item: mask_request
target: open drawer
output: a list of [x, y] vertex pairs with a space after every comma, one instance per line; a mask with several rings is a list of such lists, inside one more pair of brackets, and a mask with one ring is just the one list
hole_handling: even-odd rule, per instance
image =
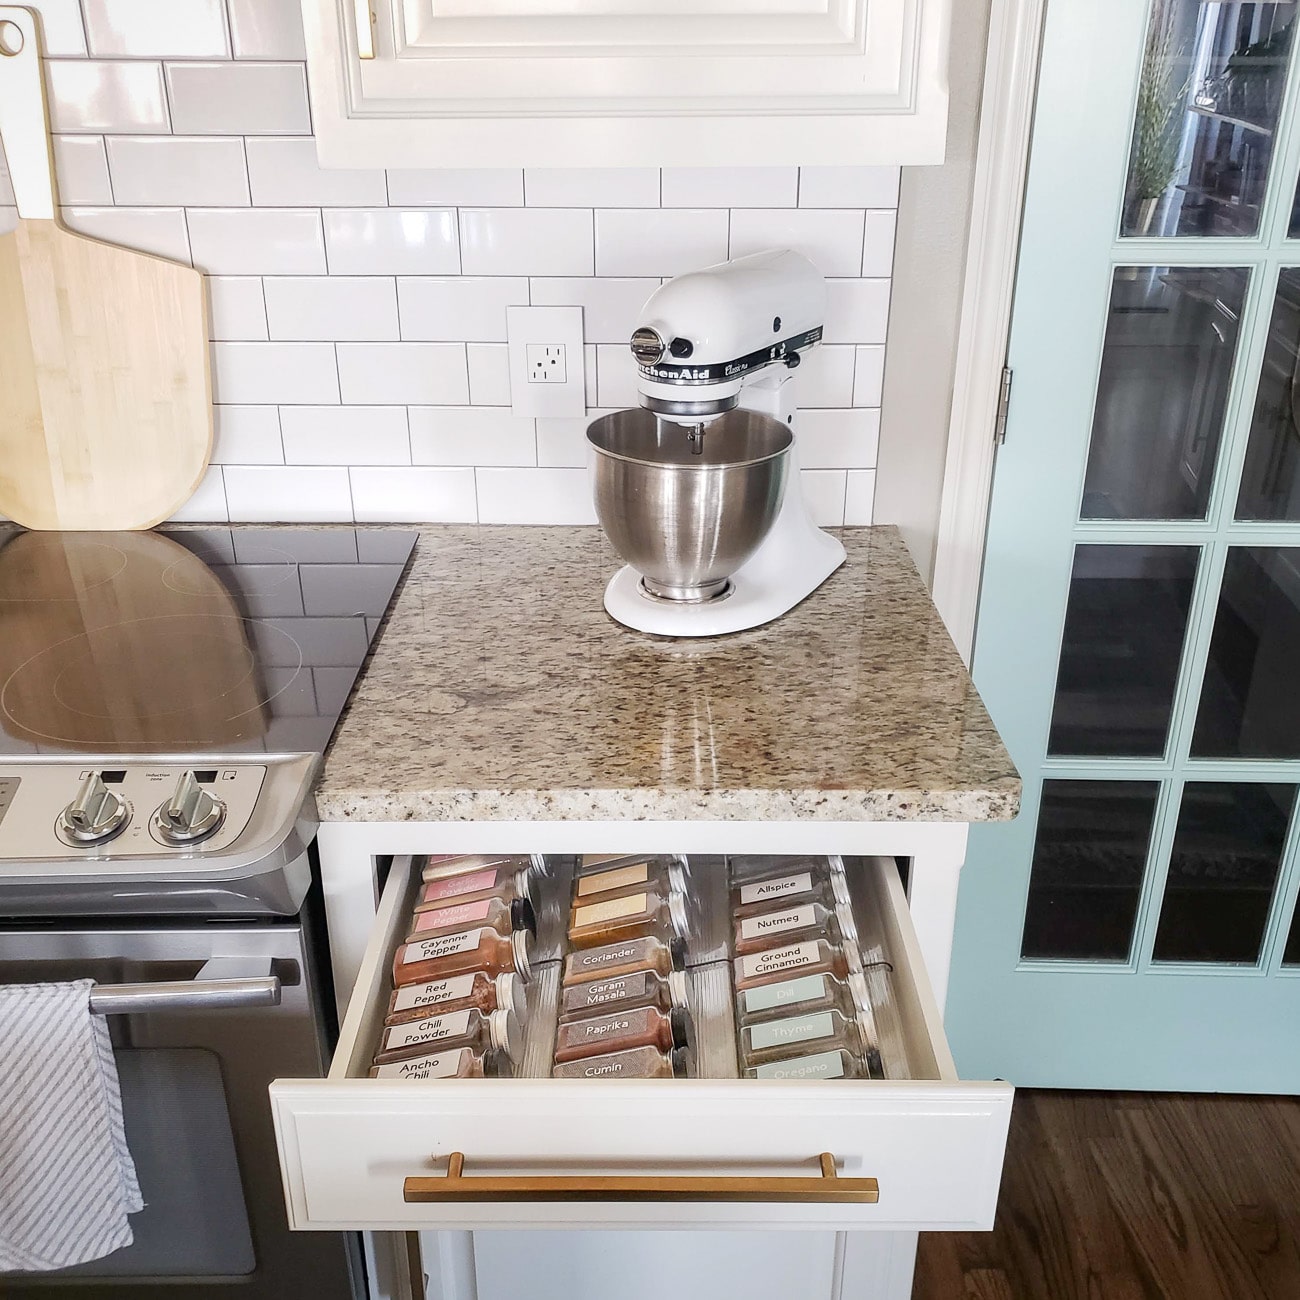
[[[405, 929], [419, 874], [410, 858], [397, 858], [391, 869], [327, 1079], [275, 1081], [270, 1091], [290, 1224], [297, 1229], [409, 1230], [423, 1228], [647, 1228], [982, 1229], [993, 1222], [1012, 1102], [1011, 1085], [958, 1081], [893, 861], [879, 857], [854, 864], [893, 965], [894, 997], [914, 1079], [810, 1081], [725, 1079], [627, 1080], [484, 1079], [400, 1080], [367, 1078], [389, 998], [392, 955]], [[446, 1177], [451, 1167], [455, 1197], [428, 1202], [408, 1180]], [[866, 1199], [867, 1179], [876, 1180], [878, 1199]]]

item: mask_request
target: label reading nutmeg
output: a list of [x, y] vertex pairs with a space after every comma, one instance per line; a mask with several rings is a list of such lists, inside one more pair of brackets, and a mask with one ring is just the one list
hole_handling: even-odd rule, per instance
[[811, 892], [814, 883], [810, 871], [759, 882], [742, 886], [740, 892], [742, 906], [772, 900], [778, 900]]
[[388, 1028], [385, 1032], [382, 1050], [387, 1051], [424, 1043], [430, 1043], [463, 1036], [468, 1030], [471, 1012], [467, 1009]]
[[644, 884], [648, 881], [649, 865], [645, 861], [579, 877], [576, 890], [578, 898], [585, 898], [615, 889]]
[[769, 949], [743, 957], [741, 961], [742, 977], [749, 979], [813, 964], [818, 960], [818, 946], [814, 940]]
[[405, 986], [396, 990], [392, 1011], [396, 1012], [458, 1000], [471, 996], [475, 978], [474, 974], [469, 974], [421, 984]]
[[644, 893], [639, 893], [575, 908], [573, 916], [572, 929], [577, 930], [605, 924], [635, 916], [647, 911], [649, 897]]
[[815, 908], [811, 903], [795, 907], [743, 919], [741, 923], [741, 939], [747, 941], [792, 930], [808, 928], [815, 923]]

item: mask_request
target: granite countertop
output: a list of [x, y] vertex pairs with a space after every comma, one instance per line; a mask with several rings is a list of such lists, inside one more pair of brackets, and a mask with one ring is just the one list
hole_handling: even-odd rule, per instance
[[440, 526], [423, 529], [408, 575], [329, 752], [317, 793], [320, 815], [326, 821], [595, 820], [1002, 820], [1019, 811], [1020, 780], [895, 528], [844, 530], [847, 564], [795, 610], [766, 627], [711, 640], [665, 640], [627, 630], [604, 614], [601, 593], [620, 562], [597, 527]]

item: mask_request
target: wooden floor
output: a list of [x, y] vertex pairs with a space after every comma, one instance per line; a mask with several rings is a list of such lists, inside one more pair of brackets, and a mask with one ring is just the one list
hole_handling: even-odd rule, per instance
[[1017, 1095], [995, 1230], [986, 1234], [922, 1234], [913, 1300], [1300, 1300], [1300, 1099], [1024, 1091]]

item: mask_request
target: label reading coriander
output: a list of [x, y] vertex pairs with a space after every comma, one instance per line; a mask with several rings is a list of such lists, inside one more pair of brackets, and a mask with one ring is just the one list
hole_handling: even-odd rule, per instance
[[825, 977], [821, 975], [812, 975], [779, 982], [745, 991], [743, 995], [745, 1013], [755, 1013], [780, 1007], [793, 1006], [824, 999], [827, 995]]
[[457, 1075], [464, 1049], [447, 1053], [419, 1057], [413, 1060], [382, 1065], [375, 1070], [375, 1078], [392, 1078], [427, 1079], [453, 1077]]
[[818, 948], [814, 940], [767, 950], [741, 958], [742, 977], [748, 979], [813, 964], [818, 960]]
[[481, 928], [412, 942], [405, 945], [402, 955], [403, 964], [439, 958], [444, 956], [471, 951], [479, 946], [483, 932]]
[[643, 884], [647, 883], [649, 867], [647, 863], [642, 862], [600, 872], [579, 878], [577, 884], [577, 896], [583, 898], [614, 889]]
[[758, 1066], [755, 1072], [757, 1078], [764, 1079], [794, 1080], [844, 1078], [843, 1057], [840, 1051], [831, 1051]]
[[397, 990], [393, 1005], [394, 1012], [407, 1010], [418, 1007], [435, 1005], [468, 997], [472, 992], [475, 976], [470, 974], [422, 984], [406, 986]]
[[812, 874], [807, 872], [741, 886], [740, 899], [743, 906], [773, 899], [780, 899], [810, 892], [813, 887]]
[[772, 1021], [748, 1027], [745, 1031], [749, 1037], [751, 1050], [760, 1050], [832, 1036], [834, 1032], [834, 1019], [828, 1011], [804, 1016]]
[[646, 893], [640, 893], [579, 907], [574, 910], [572, 928], [576, 930], [635, 916], [647, 910], [648, 899]]
[[748, 918], [741, 921], [741, 939], [746, 940], [756, 939], [771, 934], [778, 934], [788, 930], [807, 928], [815, 923], [815, 911], [812, 903]]
[[385, 1033], [384, 1047], [386, 1051], [426, 1042], [434, 1042], [464, 1035], [468, 1028], [471, 1013], [468, 1009], [389, 1028]]

